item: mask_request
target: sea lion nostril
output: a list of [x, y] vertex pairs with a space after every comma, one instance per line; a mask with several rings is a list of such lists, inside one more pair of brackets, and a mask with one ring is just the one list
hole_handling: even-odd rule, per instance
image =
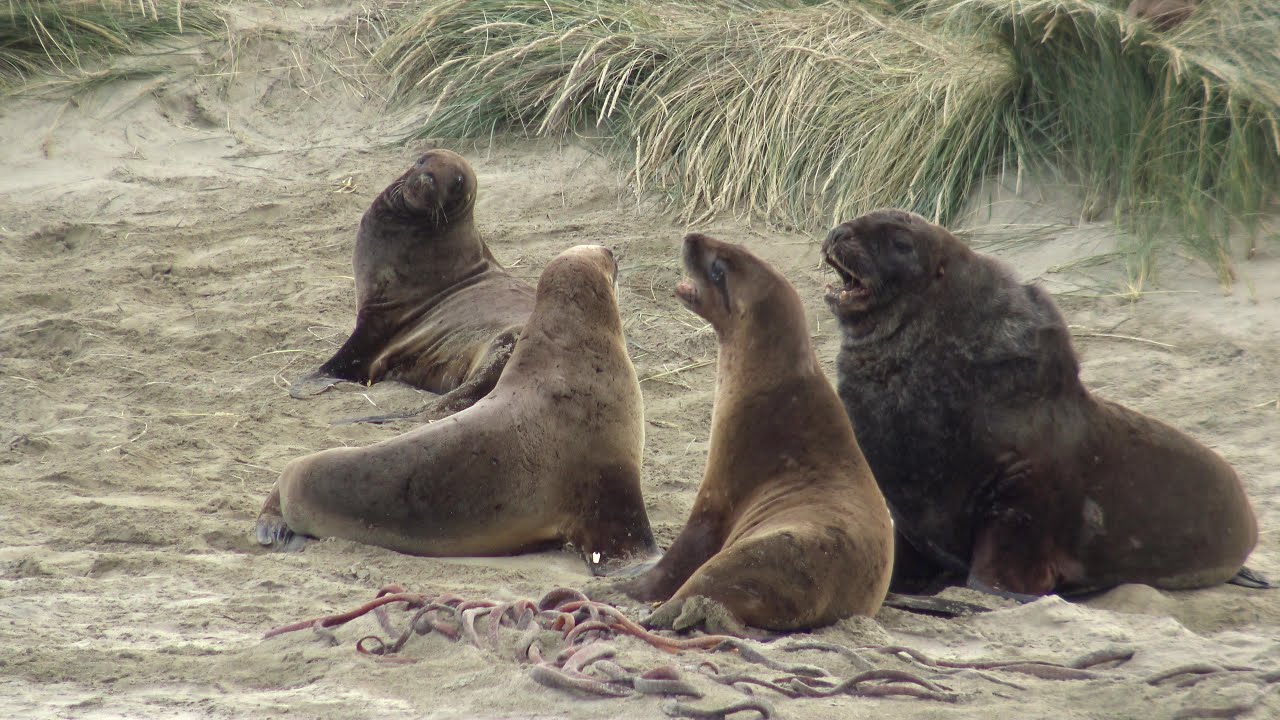
[[831, 229], [824, 242], [824, 246], [828, 247], [833, 244], [848, 239], [852, 236], [852, 232], [847, 225], [843, 224]]

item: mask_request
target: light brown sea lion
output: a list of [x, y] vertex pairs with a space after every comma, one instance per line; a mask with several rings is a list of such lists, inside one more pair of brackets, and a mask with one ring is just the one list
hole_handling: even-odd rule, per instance
[[477, 189], [476, 174], [464, 158], [448, 150], [436, 149], [423, 154], [414, 165], [377, 197], [362, 217], [355, 245], [354, 267], [357, 302], [356, 327], [342, 347], [317, 371], [295, 382], [289, 390], [295, 398], [321, 392], [340, 380], [368, 384], [391, 378], [443, 396], [421, 410], [427, 420], [461, 410], [491, 391], [534, 304], [534, 288], [507, 272], [495, 259], [477, 232], [473, 215]]
[[[842, 279], [825, 297], [844, 332], [838, 360], [839, 391], [864, 452], [894, 514], [899, 540], [893, 590], [910, 592], [955, 579], [978, 588], [1022, 595], [1094, 591], [1123, 583], [1144, 583], [1171, 589], [1211, 585], [1234, 579], [1257, 540], [1255, 519], [1239, 478], [1223, 459], [1188, 436], [1164, 424], [1092, 395], [1083, 385], [1065, 321], [1048, 294], [1038, 286], [1020, 283], [1002, 262], [975, 253], [945, 229], [909, 212], [882, 209], [837, 226], [826, 239], [821, 252]], [[1237, 579], [1248, 585], [1260, 580], [1245, 569]]]
[[692, 233], [684, 239], [684, 268], [691, 279], [678, 284], [675, 295], [687, 308], [712, 323], [720, 343], [709, 455], [703, 479], [688, 522], [667, 553], [648, 571], [617, 588], [641, 601], [666, 601], [648, 621], [651, 625], [684, 627], [701, 619], [691, 614], [708, 612], [704, 598], [722, 606], [736, 621], [767, 630], [792, 630], [822, 626], [855, 614], [873, 615], [884, 600], [892, 566], [892, 530], [888, 509], [856, 442], [851, 425], [813, 350], [799, 295], [781, 274], [740, 246]]
[[1157, 30], [1163, 32], [1169, 31], [1186, 21], [1196, 10], [1200, 0], [1133, 0], [1128, 7], [1126, 13], [1131, 18], [1148, 21]]
[[601, 246], [579, 246], [566, 251], [547, 265], [538, 284], [536, 305], [494, 390], [466, 410], [368, 447], [330, 449], [294, 460], [282, 472], [257, 521], [259, 542], [289, 548], [297, 535], [342, 537], [411, 554], [440, 556], [511, 554], [563, 541], [574, 543], [594, 573], [656, 550], [641, 495], [640, 472], [644, 433], [641, 390], [625, 346], [615, 289], [617, 267], [611, 251]]

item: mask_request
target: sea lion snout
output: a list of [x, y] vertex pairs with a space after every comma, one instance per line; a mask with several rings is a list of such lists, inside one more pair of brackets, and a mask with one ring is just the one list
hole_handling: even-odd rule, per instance
[[474, 172], [461, 156], [446, 150], [432, 150], [422, 155], [401, 179], [401, 193], [408, 208], [416, 213], [435, 216], [438, 221], [448, 221], [450, 217], [468, 211], [475, 194]]

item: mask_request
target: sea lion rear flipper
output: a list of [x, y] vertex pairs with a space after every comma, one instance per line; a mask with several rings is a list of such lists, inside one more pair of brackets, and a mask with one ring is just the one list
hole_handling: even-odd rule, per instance
[[255, 531], [258, 542], [262, 545], [278, 551], [290, 552], [301, 550], [306, 541], [307, 537], [294, 532], [285, 522], [281, 512], [279, 491], [277, 487], [273, 487], [256, 521]]
[[679, 632], [699, 627], [711, 635], [729, 635], [760, 639], [768, 636], [764, 633], [750, 630], [725, 605], [706, 597], [697, 595], [681, 598], [674, 598], [667, 601], [640, 623], [648, 629], [667, 629]]
[[910, 612], [950, 618], [988, 612], [993, 608], [974, 603], [940, 598], [935, 596], [898, 594], [890, 592], [884, 599], [883, 605]]
[[1246, 566], [1242, 566], [1232, 578], [1227, 583], [1253, 589], [1273, 589], [1277, 586], [1272, 584], [1265, 575]]

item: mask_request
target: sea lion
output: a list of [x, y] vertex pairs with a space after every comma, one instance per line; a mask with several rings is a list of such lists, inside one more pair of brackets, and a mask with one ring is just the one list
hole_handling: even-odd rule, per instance
[[616, 299], [616, 263], [610, 250], [600, 246], [580, 246], [567, 250], [549, 263], [539, 279], [535, 307], [494, 390], [469, 408], [399, 436], [366, 447], [328, 449], [290, 462], [280, 476], [256, 521], [260, 543], [290, 548], [297, 536], [342, 537], [411, 554], [441, 556], [510, 554], [568, 540], [583, 554], [593, 572], [599, 573], [656, 550], [641, 494], [640, 471], [644, 436], [642, 396], [636, 374], [626, 350]]
[[822, 245], [824, 260], [839, 274], [841, 285], [829, 287], [825, 299], [844, 331], [837, 362], [839, 391], [861, 446], [893, 512], [899, 539], [893, 590], [909, 592], [958, 579], [980, 589], [1025, 596], [1098, 590], [1124, 583], [1142, 583], [1172, 589], [1206, 586], [1233, 579], [1258, 539], [1255, 519], [1238, 476], [1220, 456], [1174, 428], [1091, 394], [1082, 383], [1066, 323], [1049, 295], [1038, 286], [1020, 283], [1005, 264], [972, 251], [945, 229], [907, 211], [879, 210], [835, 227]]
[[781, 274], [740, 246], [692, 233], [684, 239], [683, 262], [689, 278], [674, 289], [679, 302], [711, 323], [720, 342], [708, 461], [689, 520], [667, 553], [647, 572], [618, 584], [616, 588], [641, 601], [666, 601], [648, 620], [649, 625], [682, 628], [706, 619], [707, 601], [720, 605], [735, 620], [760, 629], [785, 631], [823, 626], [855, 614], [872, 615], [879, 609], [889, 584], [893, 547], [890, 513], [856, 442], [852, 427], [814, 352], [799, 295]]
[[289, 391], [295, 398], [321, 392], [341, 380], [368, 385], [390, 378], [443, 396], [419, 411], [430, 420], [465, 408], [492, 390], [534, 305], [534, 288], [507, 272], [496, 260], [476, 230], [473, 214], [477, 189], [476, 174], [464, 158], [446, 149], [429, 150], [378, 196], [364, 214], [357, 235], [353, 261], [357, 301], [356, 328], [338, 351], [316, 371], [295, 382]]
[[1186, 21], [1196, 10], [1200, 0], [1133, 0], [1129, 5], [1126, 11], [1127, 16], [1134, 19], [1147, 21], [1157, 30], [1163, 32], [1169, 31]]

